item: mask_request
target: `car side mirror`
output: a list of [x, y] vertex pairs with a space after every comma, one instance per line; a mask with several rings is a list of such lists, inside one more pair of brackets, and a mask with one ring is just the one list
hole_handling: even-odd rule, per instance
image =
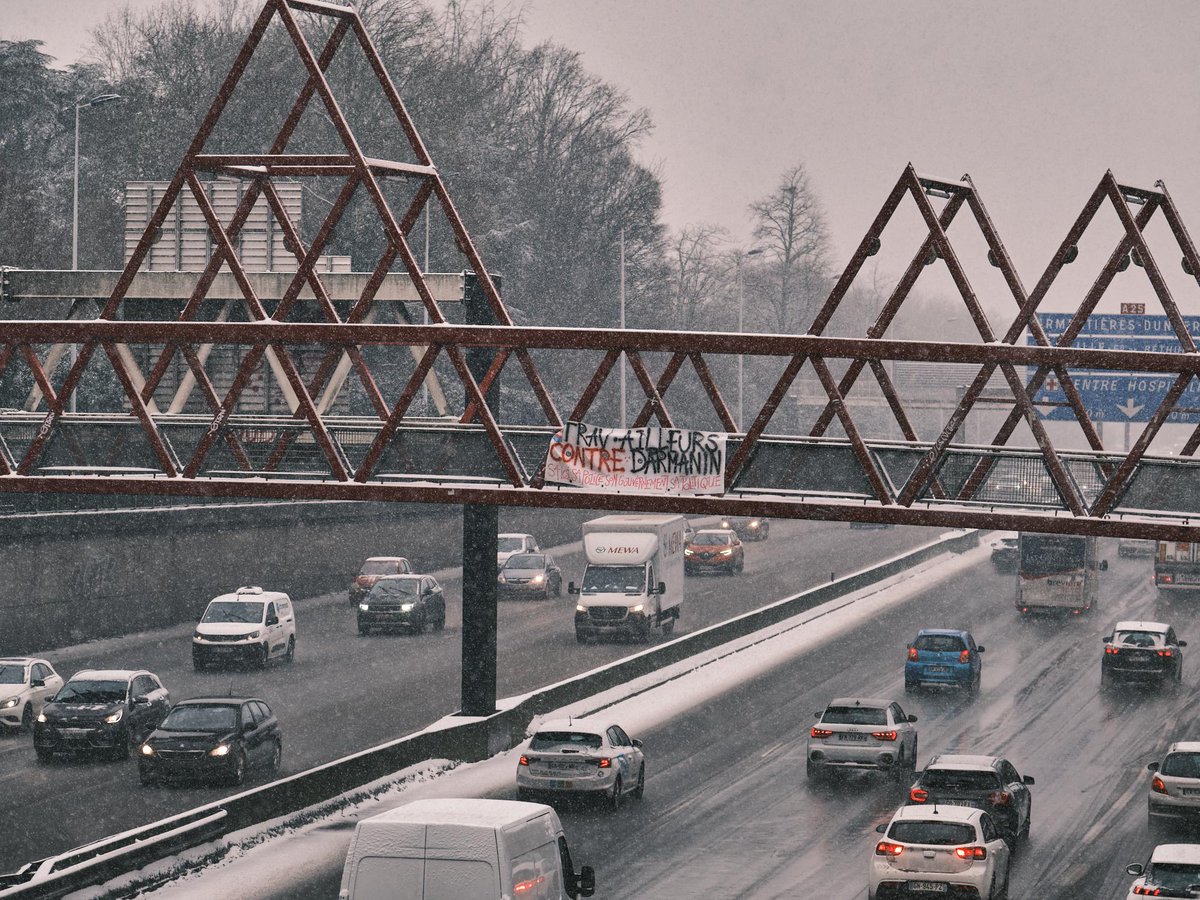
[[885, 834], [887, 830], [887, 823], [883, 823], [875, 827], [876, 832], [881, 834]]
[[268, 616], [265, 622], [266, 626], [271, 626], [276, 625], [280, 622], [277, 616]]
[[1110, 634], [1101, 638], [1102, 642], [1107, 643], [1111, 643], [1113, 639], [1113, 635]]
[[588, 897], [593, 895], [595, 891], [595, 878], [594, 869], [589, 866], [583, 866], [578, 874], [573, 876], [575, 891], [571, 896]]
[[1125, 870], [1128, 875], [1139, 876], [1143, 874], [1144, 870], [1142, 864], [1129, 864]]
[[30, 686], [34, 688], [40, 687], [44, 687], [45, 683], [44, 679], [31, 679]]
[[568, 587], [568, 595], [577, 595], [580, 593], [579, 589], [574, 582], [569, 582]]
[[985, 652], [985, 647], [982, 645], [980, 645], [976, 647], [976, 652], [981, 653]]
[[1105, 558], [1105, 560], [1101, 560], [1100, 565], [1100, 571], [1108, 571], [1108, 562]]
[[133, 705], [145, 705], [150, 703], [150, 698], [147, 696], [141, 696], [133, 698]]
[[632, 741], [632, 746], [639, 749], [643, 748], [643, 742], [639, 739], [634, 738]]
[[1158, 770], [1159, 766], [1159, 762], [1152, 762], [1146, 765], [1147, 770], [1153, 772]]
[[1035, 780], [1033, 776], [1025, 775], [1022, 780], [1024, 784], [1029, 785], [1035, 785]]
[[655, 593], [659, 595], [664, 595], [666, 592], [666, 586], [664, 581], [658, 581], [656, 588]]
[[907, 716], [907, 722], [914, 723], [918, 721], [918, 716], [911, 714]]
[[1187, 646], [1187, 642], [1184, 640], [1178, 640], [1176, 645], [1182, 648]]

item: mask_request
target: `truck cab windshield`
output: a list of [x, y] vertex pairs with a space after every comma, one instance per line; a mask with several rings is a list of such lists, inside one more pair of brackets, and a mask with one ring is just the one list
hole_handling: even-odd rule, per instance
[[585, 570], [581, 589], [583, 593], [615, 593], [644, 594], [646, 579], [644, 566], [606, 566], [589, 564]]

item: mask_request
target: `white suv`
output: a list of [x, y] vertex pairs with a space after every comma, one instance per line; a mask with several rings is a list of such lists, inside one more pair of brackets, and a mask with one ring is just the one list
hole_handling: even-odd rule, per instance
[[818, 721], [810, 730], [806, 753], [806, 769], [809, 779], [815, 779], [836, 768], [855, 768], [890, 772], [899, 778], [914, 773], [918, 745], [917, 716], [905, 714], [897, 702], [879, 698], [838, 698], [831, 701], [824, 711], [816, 714]]
[[221, 662], [240, 661], [262, 667], [271, 659], [280, 658], [290, 663], [294, 657], [296, 638], [296, 624], [292, 602], [286, 593], [264, 590], [258, 586], [239, 587], [236, 592], [219, 596], [211, 600], [193, 635], [192, 654], [195, 671], [201, 671], [209, 665]]

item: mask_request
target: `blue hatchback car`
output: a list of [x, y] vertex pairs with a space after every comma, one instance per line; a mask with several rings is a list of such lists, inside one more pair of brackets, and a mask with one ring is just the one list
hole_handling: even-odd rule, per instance
[[981, 655], [985, 648], [977, 644], [969, 631], [946, 629], [922, 629], [908, 646], [905, 667], [905, 691], [911, 693], [928, 684], [958, 686], [973, 694], [979, 690], [981, 678]]

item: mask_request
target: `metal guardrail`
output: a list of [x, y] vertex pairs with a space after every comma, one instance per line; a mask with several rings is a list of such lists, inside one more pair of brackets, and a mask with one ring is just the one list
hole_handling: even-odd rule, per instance
[[512, 707], [487, 718], [471, 720], [442, 729], [422, 731], [160, 821], [25, 866], [11, 875], [0, 875], [0, 900], [56, 898], [132, 871], [152, 861], [234, 831], [297, 812], [431, 758], [473, 763], [518, 745], [534, 718], [781, 622], [825, 602], [880, 581], [941, 554], [964, 552], [978, 544], [979, 532], [969, 531], [938, 539], [888, 561], [691, 634], [533, 693]]

